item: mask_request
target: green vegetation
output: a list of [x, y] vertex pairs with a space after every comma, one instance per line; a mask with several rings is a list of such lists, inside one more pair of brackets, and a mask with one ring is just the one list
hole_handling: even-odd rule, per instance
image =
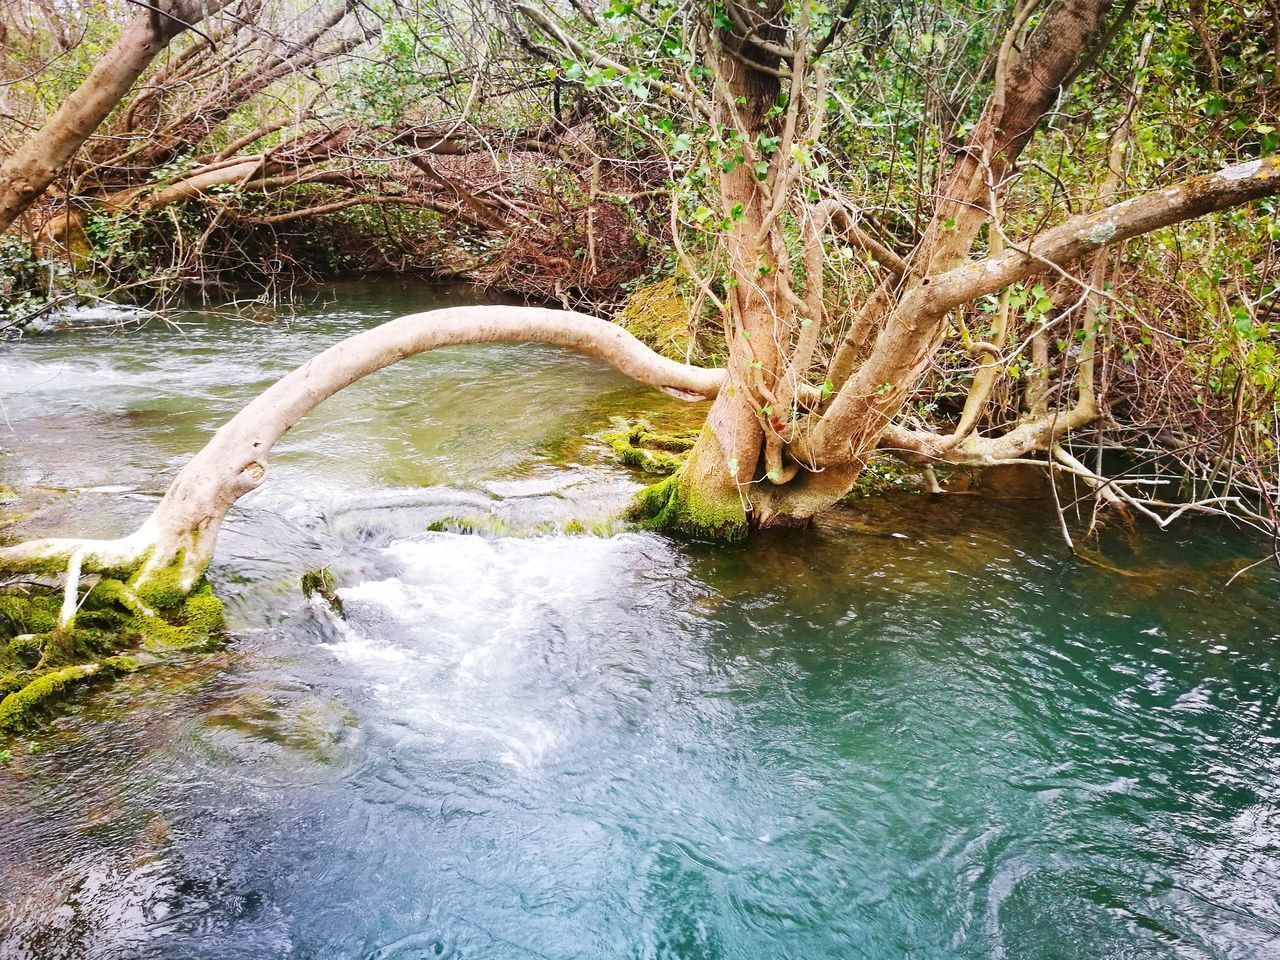
[[644, 421], [630, 423], [615, 418], [614, 430], [604, 434], [602, 439], [609, 444], [621, 463], [650, 474], [668, 475], [678, 470], [684, 460], [684, 456], [694, 445], [698, 435], [698, 431], [688, 431], [676, 434], [655, 433], [650, 424]]
[[306, 598], [320, 597], [338, 617], [343, 617], [345, 613], [341, 598], [337, 593], [337, 583], [331, 572], [326, 568], [305, 572], [301, 579], [301, 589]]
[[61, 595], [40, 584], [13, 585], [0, 595], [0, 712], [0, 733], [33, 724], [35, 714], [56, 702], [65, 692], [91, 679], [104, 679], [133, 671], [170, 653], [208, 649], [220, 642], [224, 628], [222, 605], [206, 581], [169, 608], [157, 609], [149, 606], [119, 580], [101, 579], [84, 596], [73, 627], [58, 626]]
[[704, 540], [729, 542], [744, 538], [748, 531], [746, 516], [742, 502], [720, 503], [709, 498], [684, 479], [680, 473], [676, 473], [648, 487], [639, 494], [629, 513], [629, 519], [656, 530]]

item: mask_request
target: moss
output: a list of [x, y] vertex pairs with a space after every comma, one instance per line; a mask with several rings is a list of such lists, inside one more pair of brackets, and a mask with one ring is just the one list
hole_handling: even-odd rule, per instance
[[326, 567], [321, 569], [304, 573], [301, 579], [302, 592], [308, 599], [317, 595], [324, 600], [337, 616], [345, 617], [343, 602], [337, 593], [337, 584], [331, 572]]
[[675, 278], [668, 278], [640, 288], [630, 295], [615, 319], [618, 324], [654, 350], [669, 358], [684, 361], [696, 351], [696, 337], [691, 335], [689, 306], [680, 292]]
[[188, 595], [181, 608], [179, 615], [180, 624], [187, 633], [189, 646], [208, 646], [217, 642], [225, 628], [224, 606], [213, 592], [212, 587], [207, 580], [202, 580], [198, 586]]
[[113, 650], [117, 644], [117, 638], [108, 632], [72, 627], [67, 629], [57, 629], [42, 636], [43, 648], [38, 666], [44, 668], [56, 668], [95, 660], [100, 656]]
[[618, 457], [619, 461], [626, 466], [642, 470], [647, 473], [659, 475], [669, 475], [679, 469], [680, 459], [669, 454], [652, 451], [630, 445], [624, 440], [609, 439]]
[[647, 528], [694, 538], [721, 541], [733, 541], [745, 538], [748, 531], [745, 511], [740, 501], [729, 503], [718, 503], [696, 490], [679, 472], [640, 491], [628, 513], [628, 518]]
[[21, 495], [14, 487], [4, 484], [0, 484], [0, 503], [10, 503], [19, 500]]
[[[138, 593], [119, 579], [105, 578], [96, 583], [83, 598], [73, 628], [61, 629], [57, 625], [62, 593], [51, 586], [27, 585], [0, 598], [0, 685], [0, 731], [30, 726], [32, 709], [57, 698], [84, 679], [111, 677], [138, 670], [142, 661], [131, 653], [141, 647], [157, 650], [208, 649], [219, 642], [225, 626], [222, 604], [204, 579], [188, 595], [181, 592], [176, 574], [160, 578]], [[158, 601], [171, 601], [162, 608]]]
[[454, 516], [442, 518], [429, 524], [426, 528], [428, 532], [443, 532], [491, 537], [503, 537], [512, 535], [513, 531], [508, 523], [499, 518], [481, 514], [471, 517], [460, 517]]
[[80, 663], [43, 671], [33, 671], [18, 678], [21, 682], [0, 701], [0, 732], [9, 732], [34, 726], [36, 712], [45, 709], [64, 697], [71, 688], [89, 680], [104, 679], [136, 671], [142, 665], [136, 658], [128, 656], [111, 656], [99, 662]]
[[5, 560], [0, 567], [0, 571], [7, 575], [26, 575], [32, 577], [61, 577], [67, 571], [67, 561], [65, 557], [52, 557], [50, 558], [31, 558], [20, 560]]
[[481, 514], [473, 517], [448, 517], [433, 522], [427, 527], [428, 531], [480, 536], [484, 538], [533, 537], [548, 535], [611, 537], [626, 528], [614, 514], [585, 519], [577, 517], [561, 520], [547, 519], [514, 527], [502, 519]]
[[82, 605], [78, 619], [92, 612], [105, 614], [108, 610], [113, 615], [126, 616], [139, 613], [144, 609], [135, 594], [120, 581], [112, 578], [104, 578], [94, 586]]
[[183, 606], [188, 592], [184, 589], [182, 577], [183, 556], [180, 552], [171, 565], [161, 571], [148, 571], [144, 579], [141, 571], [145, 566], [145, 558], [139, 572], [130, 581], [130, 588], [147, 605], [157, 610], [164, 611], [172, 610]]
[[46, 593], [34, 593], [28, 590], [0, 594], [0, 631], [9, 636], [48, 632], [56, 627], [61, 601], [59, 597]]
[[32, 713], [52, 699], [58, 698], [71, 686], [97, 674], [103, 668], [97, 663], [70, 666], [45, 673], [4, 698], [0, 703], [0, 731], [10, 731], [30, 726], [32, 722]]
[[571, 536], [587, 536], [603, 538], [614, 536], [626, 529], [626, 525], [615, 516], [607, 515], [602, 517], [586, 520], [574, 518], [552, 527], [549, 532]]
[[39, 671], [32, 669], [24, 669], [14, 672], [0, 675], [0, 699], [15, 691], [20, 690], [33, 679], [39, 676]]
[[682, 454], [692, 449], [697, 437], [697, 431], [669, 434], [656, 433], [646, 421], [638, 421], [633, 424], [619, 419], [614, 422], [617, 429], [603, 435], [603, 439], [610, 444], [618, 458], [624, 465], [658, 475], [668, 475], [677, 471], [683, 462]]
[[87, 623], [95, 617], [114, 622], [118, 628], [152, 649], [202, 649], [214, 645], [225, 628], [223, 605], [213, 592], [208, 580], [203, 580], [188, 594], [177, 593], [178, 602], [167, 607], [156, 605], [156, 598], [172, 600], [177, 579], [165, 576], [155, 589], [144, 589], [136, 593], [129, 587], [117, 580], [105, 579], [95, 586], [77, 620]]
[[7, 644], [7, 651], [16, 661], [32, 667], [39, 663], [44, 645], [43, 635], [31, 633], [13, 637]]

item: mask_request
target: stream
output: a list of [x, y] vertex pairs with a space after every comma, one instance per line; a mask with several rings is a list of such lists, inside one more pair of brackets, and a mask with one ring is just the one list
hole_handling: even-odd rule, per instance
[[[1219, 522], [1106, 528], [1098, 547], [1108, 569], [1066, 555], [1051, 504], [1035, 500], [897, 494], [840, 507], [814, 528], [727, 547], [676, 542], [613, 520], [639, 484], [598, 439], [613, 417], [645, 414], [664, 426], [695, 426], [704, 410], [632, 384], [599, 362], [546, 346], [490, 345], [446, 349], [399, 363], [328, 400], [275, 448], [269, 480], [231, 512], [210, 577], [227, 607], [230, 644], [85, 691], [46, 727], [21, 737], [0, 773], [0, 958], [368, 958], [653, 958], [758, 960], [841, 958], [1278, 958], [1280, 950], [1280, 577], [1265, 564], [1227, 584], [1266, 547]], [[106, 324], [0, 345], [0, 481], [32, 493], [10, 533], [124, 534], [149, 513], [171, 476], [213, 431], [273, 380], [335, 341], [399, 314], [485, 299], [478, 290], [389, 280], [324, 285], [286, 321], [246, 304], [122, 332]], [[301, 594], [300, 575], [326, 566], [339, 582], [345, 622]]]

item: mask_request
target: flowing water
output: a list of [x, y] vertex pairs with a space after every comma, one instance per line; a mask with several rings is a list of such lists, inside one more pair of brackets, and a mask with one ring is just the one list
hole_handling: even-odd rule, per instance
[[[1170, 532], [1109, 530], [1100, 546], [1107, 568], [1065, 558], [1050, 508], [1044, 502], [905, 496], [835, 512], [815, 530], [729, 547], [681, 544], [607, 523], [637, 483], [592, 439], [619, 413], [695, 419], [699, 411], [633, 386], [598, 363], [545, 347], [489, 346], [446, 350], [399, 364], [333, 398], [280, 443], [268, 482], [233, 512], [211, 575], [228, 606], [230, 647], [89, 691], [46, 729], [22, 738], [0, 773], [0, 956], [7, 958], [1031, 958], [1280, 957], [1280, 585], [1266, 567], [1226, 584], [1261, 548], [1223, 527], [1187, 523]], [[334, 285], [287, 323], [193, 316], [184, 329], [88, 330], [0, 346], [4, 417], [0, 479], [34, 491], [20, 530], [125, 531], [151, 508], [167, 479], [207, 434], [268, 382], [326, 344], [397, 313], [476, 298], [464, 288]], [[342, 585], [346, 623], [301, 597], [299, 574], [328, 564]], [[593, 534], [557, 533], [580, 518]], [[457, 517], [486, 531], [462, 534]]]

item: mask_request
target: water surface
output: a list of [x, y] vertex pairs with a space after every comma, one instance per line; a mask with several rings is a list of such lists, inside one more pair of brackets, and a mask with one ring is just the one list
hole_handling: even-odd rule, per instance
[[[1111, 570], [1065, 558], [1049, 508], [1037, 502], [905, 497], [836, 512], [816, 530], [729, 548], [682, 544], [606, 524], [637, 483], [592, 439], [620, 412], [697, 420], [698, 411], [631, 384], [597, 363], [546, 347], [453, 348], [399, 364], [330, 400], [277, 447], [270, 481], [234, 511], [211, 575], [228, 602], [231, 646], [90, 693], [0, 769], [0, 956], [42, 958], [1102, 958], [1280, 957], [1280, 693], [1277, 580], [1265, 569], [1225, 584], [1260, 548], [1222, 527], [1186, 524], [1168, 533], [1108, 530], [1100, 547]], [[384, 283], [328, 287], [286, 324], [192, 316], [184, 330], [88, 331], [0, 346], [5, 481], [37, 492], [22, 529], [123, 532], [149, 511], [170, 476], [207, 434], [274, 378], [336, 339], [408, 310], [477, 299], [467, 290]], [[335, 622], [300, 596], [298, 575], [328, 563], [342, 584], [348, 622]], [[450, 516], [484, 521], [488, 536], [427, 530]], [[594, 522], [603, 536], [557, 534], [573, 518]]]

